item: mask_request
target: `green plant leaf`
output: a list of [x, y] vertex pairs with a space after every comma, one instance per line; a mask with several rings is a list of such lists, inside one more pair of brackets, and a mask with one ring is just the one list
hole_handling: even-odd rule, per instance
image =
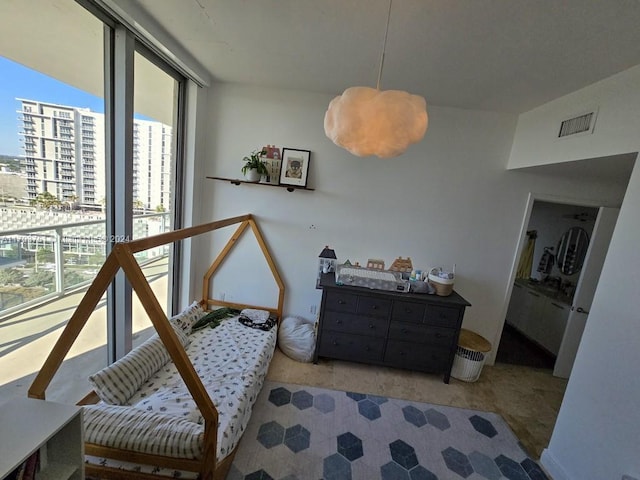
[[244, 175], [247, 171], [252, 169], [256, 169], [260, 175], [264, 175], [268, 173], [267, 167], [260, 157], [265, 154], [266, 154], [266, 150], [255, 150], [248, 156], [246, 156], [242, 159], [245, 163], [241, 170]]

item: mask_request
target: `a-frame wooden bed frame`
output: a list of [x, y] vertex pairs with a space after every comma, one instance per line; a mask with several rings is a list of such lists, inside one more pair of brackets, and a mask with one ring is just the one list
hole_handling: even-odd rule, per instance
[[[85, 454], [174, 469], [198, 472], [201, 480], [224, 480], [233, 460], [235, 450], [219, 463], [216, 459], [217, 445], [218, 412], [184, 350], [135, 258], [133, 254], [158, 246], [175, 242], [235, 224], [240, 224], [212, 264], [204, 277], [201, 304], [206, 310], [211, 306], [225, 306], [239, 309], [246, 308], [257, 308], [270, 311], [281, 321], [284, 298], [284, 284], [253, 216], [248, 214], [174, 231], [115, 245], [73, 314], [28, 391], [30, 398], [45, 399], [46, 389], [104, 293], [121, 267], [125, 274], [177, 368], [205, 421], [203, 458], [199, 460], [179, 459], [135, 452], [85, 443]], [[268, 264], [279, 291], [277, 308], [231, 303], [209, 298], [210, 281], [247, 227], [250, 227]], [[151, 478], [156, 479], [164, 477], [86, 464], [86, 474], [96, 478], [111, 478], [128, 479]], [[96, 403], [99, 397], [92, 391], [78, 405]]]

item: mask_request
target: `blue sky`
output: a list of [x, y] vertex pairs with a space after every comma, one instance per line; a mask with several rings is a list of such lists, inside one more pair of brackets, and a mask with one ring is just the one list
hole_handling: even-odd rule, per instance
[[93, 111], [103, 113], [104, 109], [103, 99], [82, 91], [35, 71], [31, 70], [0, 56], [0, 154], [19, 156], [22, 152], [18, 134], [19, 124], [17, 111], [21, 105], [15, 98], [23, 98], [84, 108], [88, 108]]

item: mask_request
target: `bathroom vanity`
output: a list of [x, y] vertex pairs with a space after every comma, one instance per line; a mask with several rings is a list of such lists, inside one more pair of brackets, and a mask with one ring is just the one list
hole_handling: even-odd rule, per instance
[[524, 280], [515, 281], [506, 317], [506, 322], [515, 328], [528, 338], [535, 342], [554, 355], [558, 355], [571, 308], [571, 299], [558, 290]]

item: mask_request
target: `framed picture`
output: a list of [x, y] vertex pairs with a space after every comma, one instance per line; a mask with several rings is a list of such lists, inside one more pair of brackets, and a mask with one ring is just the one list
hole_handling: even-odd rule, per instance
[[306, 187], [310, 160], [310, 152], [311, 151], [287, 148], [282, 148], [282, 160], [280, 172], [280, 177], [279, 181], [280, 185], [289, 185], [301, 187]]

